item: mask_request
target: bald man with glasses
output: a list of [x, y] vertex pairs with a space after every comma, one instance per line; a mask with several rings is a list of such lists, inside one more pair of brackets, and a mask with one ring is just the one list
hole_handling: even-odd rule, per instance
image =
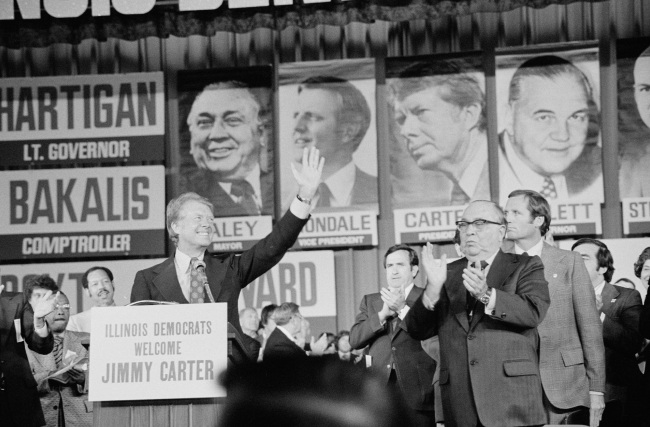
[[544, 318], [550, 302], [547, 282], [544, 278], [544, 267], [539, 257], [503, 253], [500, 248], [506, 233], [506, 221], [502, 209], [491, 201], [474, 201], [467, 207], [457, 225], [460, 235], [460, 246], [465, 257], [447, 265], [445, 256], [438, 260], [433, 258], [433, 245], [427, 244], [422, 253], [422, 266], [427, 276], [427, 287], [405, 318], [406, 328], [414, 338], [422, 340], [438, 335], [440, 345], [440, 386], [445, 423], [445, 427], [510, 426], [535, 426], [545, 424], [546, 417], [544, 409], [537, 351], [539, 340], [537, 327]]

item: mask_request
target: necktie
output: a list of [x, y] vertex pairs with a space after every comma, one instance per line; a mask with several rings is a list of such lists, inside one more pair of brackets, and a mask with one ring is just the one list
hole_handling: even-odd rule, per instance
[[260, 215], [260, 210], [255, 199], [255, 194], [251, 184], [245, 180], [232, 181], [231, 190], [231, 194], [238, 199], [237, 203], [241, 206], [248, 215]]
[[321, 183], [318, 188], [319, 198], [316, 207], [331, 207], [331, 202], [332, 194], [329, 188], [326, 183]]
[[193, 257], [190, 262], [191, 269], [190, 272], [190, 304], [200, 303], [204, 303], [204, 291], [203, 280], [202, 275], [197, 271], [196, 264], [199, 258]]
[[[471, 322], [471, 319], [473, 314], [474, 308], [477, 302], [477, 299], [468, 291], [466, 291], [467, 296], [466, 303], [466, 311], [469, 318]], [[481, 271], [485, 270], [488, 264], [484, 259], [480, 263], [481, 267]]]
[[454, 183], [451, 196], [451, 205], [457, 206], [458, 205], [464, 205], [469, 203], [470, 199], [468, 195], [461, 188], [458, 183]]
[[554, 199], [557, 198], [557, 193], [555, 185], [551, 178], [547, 176], [547, 177], [544, 178], [544, 182], [540, 193], [546, 198]]
[[61, 368], [62, 366], [63, 341], [63, 337], [61, 336], [54, 336], [54, 345], [53, 352], [55, 360], [56, 366], [57, 368]]

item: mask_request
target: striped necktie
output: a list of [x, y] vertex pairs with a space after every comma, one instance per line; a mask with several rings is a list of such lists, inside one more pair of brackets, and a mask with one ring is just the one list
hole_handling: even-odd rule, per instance
[[63, 336], [56, 335], [55, 337], [54, 335], [54, 345], [53, 352], [55, 360], [56, 365], [57, 369], [62, 367], [63, 343]]

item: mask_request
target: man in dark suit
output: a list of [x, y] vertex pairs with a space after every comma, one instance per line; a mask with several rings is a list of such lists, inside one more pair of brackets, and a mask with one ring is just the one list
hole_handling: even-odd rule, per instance
[[543, 195], [531, 190], [514, 190], [509, 196], [505, 209], [508, 227], [506, 236], [514, 242], [514, 253], [540, 256], [544, 266], [544, 277], [548, 281], [551, 304], [546, 316], [538, 328], [540, 337], [540, 368], [544, 394], [544, 401], [549, 424], [589, 424], [593, 427], [598, 425], [604, 408], [605, 376], [605, 354], [602, 332], [602, 324], [599, 319], [594, 290], [583, 262], [577, 253], [559, 249], [545, 242], [542, 238], [549, 230], [551, 220], [550, 207]]
[[[303, 318], [299, 311], [299, 306], [291, 301], [280, 305], [274, 312], [274, 317], [276, 324], [275, 328], [268, 338], [263, 353], [263, 360], [266, 362], [272, 362], [287, 358], [306, 358], [309, 354], [297, 343], [296, 336], [301, 330]], [[328, 343], [326, 335], [323, 335], [317, 342], [312, 338], [309, 355], [320, 356], [322, 355]]]
[[371, 111], [367, 101], [359, 89], [350, 82], [336, 77], [325, 76], [307, 78], [298, 86], [298, 100], [295, 113], [294, 140], [295, 160], [299, 161], [303, 147], [315, 147], [319, 149], [326, 161], [321, 183], [317, 197], [317, 208], [359, 206], [377, 209], [378, 197], [377, 178], [362, 171], [354, 162], [353, 155], [363, 140], [370, 125]]
[[474, 201], [467, 207], [457, 225], [460, 231], [461, 247], [465, 257], [447, 265], [445, 255], [439, 260], [433, 259], [433, 245], [427, 244], [422, 253], [423, 265], [428, 281], [426, 289], [410, 310], [405, 319], [407, 330], [415, 339], [425, 339], [438, 334], [440, 349], [440, 381], [445, 427], [506, 426], [522, 426], [543, 425], [546, 421], [544, 410], [537, 348], [539, 341], [537, 327], [544, 317], [550, 302], [547, 283], [543, 276], [543, 267], [540, 258], [503, 253], [500, 248], [506, 232], [505, 216], [499, 206], [489, 201]]
[[53, 336], [44, 318], [48, 314], [54, 310], [55, 298], [50, 298], [53, 292], [47, 291], [33, 309], [29, 304], [25, 303], [23, 293], [13, 293], [2, 295], [5, 286], [0, 284], [0, 417], [3, 427], [37, 427], [46, 425], [37, 391], [37, 385], [32, 374], [26, 353], [24, 341], [31, 350], [44, 354], [50, 353], [53, 348]]
[[198, 170], [183, 178], [181, 182], [181, 190], [195, 192], [208, 199], [215, 207], [214, 216], [221, 217], [259, 215], [272, 215], [274, 207], [273, 173], [262, 159], [266, 159], [265, 150], [268, 143], [268, 129], [266, 129], [266, 109], [250, 88], [238, 81], [227, 81], [209, 85], [196, 97], [187, 118], [187, 122], [191, 137], [191, 152]]
[[642, 302], [639, 292], [610, 284], [614, 272], [613, 257], [605, 244], [595, 239], [583, 238], [574, 243], [572, 250], [581, 254], [596, 294], [596, 303], [602, 323], [606, 363], [605, 409], [599, 427], [628, 425], [622, 418], [630, 412], [627, 403], [628, 390], [638, 386], [642, 377], [634, 355], [639, 351], [642, 339], [639, 330], [640, 315], [642, 310]]
[[[162, 263], [137, 272], [131, 294], [131, 302], [143, 300], [170, 301], [181, 303], [211, 301], [228, 303], [228, 320], [241, 332], [238, 316], [238, 300], [241, 289], [277, 264], [294, 242], [308, 218], [311, 207], [311, 200], [317, 189], [324, 163], [317, 149], [312, 148], [303, 152], [303, 166], [299, 171], [293, 167], [294, 176], [299, 186], [299, 192], [290, 209], [274, 227], [271, 233], [251, 248], [240, 255], [230, 254], [212, 255], [206, 251], [212, 240], [213, 228], [213, 206], [208, 200], [194, 193], [186, 193], [169, 202], [167, 209], [167, 226], [170, 237], [176, 244], [176, 252]], [[196, 262], [205, 262], [205, 272], [209, 286], [203, 288]]]
[[433, 377], [436, 365], [434, 361], [424, 350], [419, 340], [412, 338], [403, 320], [410, 308], [420, 296], [423, 290], [415, 285], [413, 281], [418, 272], [419, 264], [418, 256], [413, 249], [405, 245], [395, 245], [388, 249], [384, 257], [384, 264], [388, 286], [379, 292], [364, 296], [360, 306], [360, 311], [350, 332], [350, 345], [357, 350], [368, 346], [367, 354], [371, 357], [372, 369], [382, 376], [383, 380], [399, 390], [408, 406], [412, 409], [413, 425], [430, 426], [435, 424], [433, 386]]

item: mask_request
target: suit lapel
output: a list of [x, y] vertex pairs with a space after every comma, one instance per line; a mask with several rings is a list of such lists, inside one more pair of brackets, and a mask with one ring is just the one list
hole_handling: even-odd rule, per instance
[[544, 265], [544, 271], [545, 277], [548, 283], [549, 295], [552, 302], [554, 294], [557, 290], [558, 281], [553, 279], [557, 277], [558, 265], [563, 264], [565, 256], [562, 252], [557, 250], [552, 246], [544, 242], [541, 254], [541, 258]]
[[[0, 330], [3, 332], [1, 338], [0, 347], [4, 348], [7, 340], [11, 332], [13, 320], [14, 320], [18, 306], [12, 299], [6, 297], [4, 298], [0, 297], [0, 307], [1, 325]], [[19, 333], [22, 331], [18, 331]]]
[[[406, 304], [408, 307], [412, 307], [423, 292], [423, 288], [420, 288], [414, 285], [409, 294], [406, 298]], [[398, 335], [401, 330], [407, 331], [405, 322], [401, 321], [398, 327], [394, 333], [393, 332], [392, 339], [394, 339]]]
[[469, 331], [469, 324], [466, 309], [466, 290], [463, 284], [462, 273], [467, 264], [467, 258], [463, 258], [456, 263], [454, 263], [452, 267], [448, 268], [448, 276], [446, 281], [444, 287], [450, 300], [450, 310], [455, 316], [457, 320], [466, 331]]
[[188, 303], [181, 289], [176, 270], [174, 260], [174, 254], [169, 259], [156, 270], [157, 276], [153, 279], [153, 283], [162, 295], [166, 301], [173, 301], [183, 303]]
[[[487, 282], [487, 286], [495, 289], [499, 289], [504, 285], [506, 280], [514, 271], [517, 267], [518, 263], [514, 257], [512, 259], [499, 250], [492, 264], [489, 268], [486, 280]], [[485, 314], [484, 305], [478, 302], [472, 318], [471, 326], [473, 326], [481, 320]]]
[[[206, 273], [208, 280], [209, 286], [213, 295], [215, 302], [219, 302], [219, 296], [221, 292], [223, 287], [222, 282], [225, 278], [225, 272], [220, 270], [220, 263], [218, 259], [212, 257], [208, 251], [206, 251], [204, 257], [206, 264]], [[209, 301], [209, 299], [206, 294], [206, 301]]]
[[615, 301], [618, 297], [620, 293], [614, 286], [607, 282], [606, 282], [603, 289], [601, 294], [603, 306], [601, 311], [610, 314], [608, 313], [613, 313]]

